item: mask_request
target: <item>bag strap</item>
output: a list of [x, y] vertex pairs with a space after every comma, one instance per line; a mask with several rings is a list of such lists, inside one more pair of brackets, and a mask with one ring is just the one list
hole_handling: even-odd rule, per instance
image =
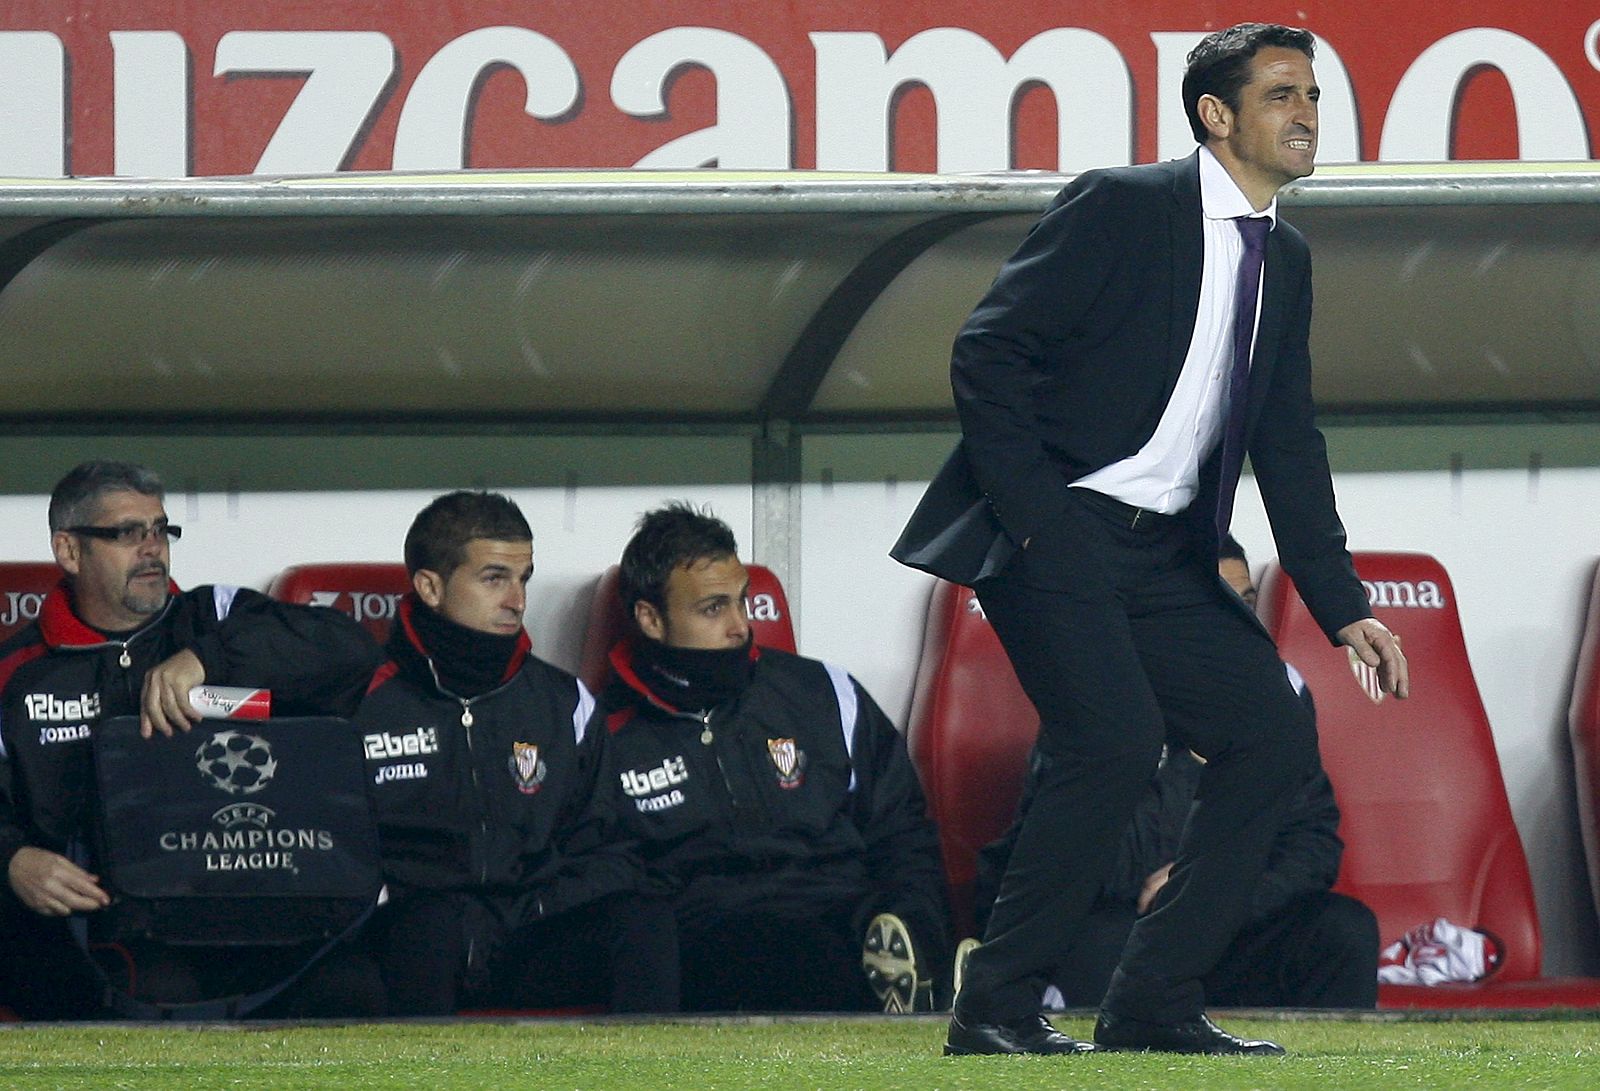
[[236, 1020], [263, 1006], [294, 984], [310, 969], [341, 944], [352, 938], [371, 916], [379, 903], [376, 899], [341, 932], [327, 941], [288, 975], [262, 989], [247, 993], [184, 1003], [159, 1003], [140, 1000], [115, 985], [93, 952], [88, 939], [88, 921], [83, 914], [73, 914], [68, 921], [69, 929], [75, 941], [89, 963], [101, 986], [103, 1006], [125, 1019], [141, 1021], [187, 1021]]

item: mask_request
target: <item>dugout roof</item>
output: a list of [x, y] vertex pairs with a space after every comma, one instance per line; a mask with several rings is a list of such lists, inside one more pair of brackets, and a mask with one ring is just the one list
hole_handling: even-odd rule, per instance
[[[328, 176], [323, 178], [0, 180], [0, 420], [41, 426], [248, 421], [785, 422], [812, 428], [953, 420], [946, 367], [951, 338], [995, 271], [1064, 180], [1056, 175], [938, 176], [636, 172]], [[1313, 343], [1319, 403], [1325, 414], [1594, 413], [1600, 405], [1600, 170], [1594, 163], [1328, 167], [1285, 191], [1282, 208], [1313, 245], [1317, 298]]]

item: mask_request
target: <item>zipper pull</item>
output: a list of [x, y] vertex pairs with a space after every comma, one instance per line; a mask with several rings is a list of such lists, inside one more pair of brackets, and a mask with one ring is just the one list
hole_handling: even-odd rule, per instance
[[462, 703], [463, 710], [460, 723], [465, 727], [470, 727], [474, 724], [474, 719], [470, 709], [470, 704], [464, 700]]
[[121, 654], [119, 658], [119, 664], [122, 668], [126, 669], [132, 666], [132, 660], [127, 643], [123, 643], [121, 649]]
[[710, 746], [714, 740], [714, 735], [709, 726], [710, 716], [709, 712], [704, 715], [702, 722], [704, 727], [700, 736], [700, 741], [703, 745]]

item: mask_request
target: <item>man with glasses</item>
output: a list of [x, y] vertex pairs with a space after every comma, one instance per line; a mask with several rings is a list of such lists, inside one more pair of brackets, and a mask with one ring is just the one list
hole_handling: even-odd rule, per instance
[[281, 604], [248, 589], [217, 585], [181, 591], [170, 577], [171, 544], [182, 532], [166, 518], [163, 482], [147, 468], [126, 462], [90, 461], [73, 468], [54, 488], [48, 509], [51, 545], [63, 578], [45, 599], [38, 619], [0, 646], [0, 859], [7, 881], [0, 890], [0, 987], [9, 987], [8, 1002], [33, 1018], [59, 1018], [90, 1013], [94, 992], [88, 966], [74, 956], [64, 919], [105, 908], [112, 899], [85, 865], [84, 825], [93, 792], [90, 735], [101, 719], [138, 713], [144, 736], [186, 731], [201, 718], [188, 702], [189, 689], [203, 683], [270, 688], [276, 715], [351, 714], [382, 654], [357, 623], [331, 609]]

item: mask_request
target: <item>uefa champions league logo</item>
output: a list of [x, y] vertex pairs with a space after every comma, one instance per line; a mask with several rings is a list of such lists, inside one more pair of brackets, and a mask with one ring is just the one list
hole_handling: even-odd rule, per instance
[[196, 749], [196, 765], [201, 776], [214, 787], [230, 794], [251, 794], [264, 788], [276, 772], [277, 765], [268, 742], [260, 737], [233, 730], [227, 730], [216, 733]]

